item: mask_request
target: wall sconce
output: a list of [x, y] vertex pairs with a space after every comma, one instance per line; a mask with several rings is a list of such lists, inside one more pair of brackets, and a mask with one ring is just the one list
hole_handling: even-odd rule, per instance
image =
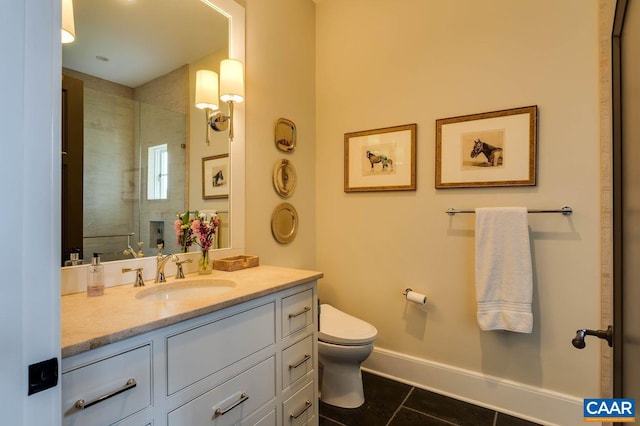
[[73, 9], [73, 5], [72, 0], [62, 0], [62, 14], [61, 37], [61, 42], [64, 44], [73, 42], [75, 39], [75, 29]]
[[243, 66], [242, 62], [232, 59], [226, 59], [220, 62], [220, 81], [219, 88], [220, 94], [219, 99], [228, 104], [229, 108], [229, 115], [225, 116], [219, 109], [218, 100], [218, 74], [212, 71], [206, 70], [200, 70], [196, 72], [196, 83], [195, 106], [200, 109], [204, 109], [208, 125], [207, 132], [207, 143], [209, 146], [209, 128], [219, 132], [224, 131], [229, 127], [229, 138], [232, 142], [234, 137], [233, 126], [233, 113], [234, 103], [241, 103], [244, 99], [244, 79]]

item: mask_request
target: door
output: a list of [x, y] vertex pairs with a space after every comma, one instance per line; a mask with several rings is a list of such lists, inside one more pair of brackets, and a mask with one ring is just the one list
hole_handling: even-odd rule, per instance
[[614, 372], [614, 396], [620, 398], [634, 398], [640, 402], [640, 365], [637, 361], [640, 357], [640, 311], [637, 305], [640, 300], [640, 220], [640, 139], [640, 57], [640, 5], [637, 0], [617, 0], [613, 37], [613, 63], [614, 171]]
[[640, 351], [640, 310], [637, 305], [640, 299], [640, 215], [640, 119], [640, 49], [640, 0], [617, 0], [612, 35], [613, 176], [613, 325], [606, 330], [579, 330], [573, 341], [574, 347], [581, 348], [585, 346], [585, 337], [591, 335], [606, 339], [613, 348], [613, 396], [617, 398], [632, 398], [640, 402]]
[[0, 48], [3, 64], [0, 68], [0, 143], [2, 147], [2, 166], [0, 170], [0, 220], [5, 226], [5, 243], [0, 246], [0, 269], [2, 273], [0, 307], [0, 404], [2, 425], [60, 425], [60, 385], [28, 396], [28, 365], [60, 356], [60, 271], [58, 264], [60, 245], [60, 43], [60, 1], [31, 0], [22, 2], [4, 2], [0, 20]]

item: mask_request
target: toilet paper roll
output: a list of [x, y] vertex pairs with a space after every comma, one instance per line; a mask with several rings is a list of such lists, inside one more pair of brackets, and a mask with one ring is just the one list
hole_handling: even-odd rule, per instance
[[423, 294], [412, 291], [408, 291], [406, 295], [407, 300], [421, 305], [425, 305], [427, 301], [427, 297]]

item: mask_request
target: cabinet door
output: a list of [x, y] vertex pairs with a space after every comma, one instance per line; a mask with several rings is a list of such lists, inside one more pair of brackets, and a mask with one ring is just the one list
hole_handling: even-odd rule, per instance
[[276, 414], [275, 410], [272, 410], [271, 412], [256, 422], [254, 424], [253, 420], [248, 421], [242, 423], [242, 426], [276, 426]]
[[275, 307], [272, 302], [211, 323], [167, 338], [168, 380], [167, 378], [168, 394], [170, 395], [190, 385], [275, 342]]
[[314, 404], [318, 402], [314, 397], [314, 382], [311, 382], [302, 389], [285, 401], [283, 405], [283, 425], [288, 426], [300, 426], [309, 424], [313, 424], [314, 418]]
[[88, 425], [102, 425], [112, 424], [129, 416], [151, 405], [151, 350], [149, 344], [145, 346], [110, 357], [82, 367], [68, 371], [62, 374], [62, 405], [63, 425], [83, 426]]
[[168, 414], [168, 426], [205, 425], [217, 426], [236, 425], [270, 400], [275, 399], [275, 356], [270, 358], [251, 368]]
[[282, 299], [282, 337], [287, 337], [287, 336], [305, 328], [313, 322], [313, 294], [311, 289], [295, 294]]
[[283, 350], [282, 359], [282, 382], [283, 390], [295, 382], [306, 376], [309, 372], [313, 370], [313, 344], [312, 335]]

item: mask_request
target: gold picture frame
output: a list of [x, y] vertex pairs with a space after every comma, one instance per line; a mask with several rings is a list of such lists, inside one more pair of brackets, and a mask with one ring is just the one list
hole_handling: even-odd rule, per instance
[[509, 186], [536, 186], [537, 126], [537, 105], [436, 120], [436, 188], [504, 187]]
[[417, 124], [410, 124], [371, 130], [348, 133], [344, 134], [344, 192], [379, 191], [403, 191], [416, 190], [416, 140]]
[[202, 199], [211, 199], [228, 198], [229, 194], [229, 183], [230, 173], [229, 162], [229, 154], [223, 154], [219, 155], [202, 158]]

